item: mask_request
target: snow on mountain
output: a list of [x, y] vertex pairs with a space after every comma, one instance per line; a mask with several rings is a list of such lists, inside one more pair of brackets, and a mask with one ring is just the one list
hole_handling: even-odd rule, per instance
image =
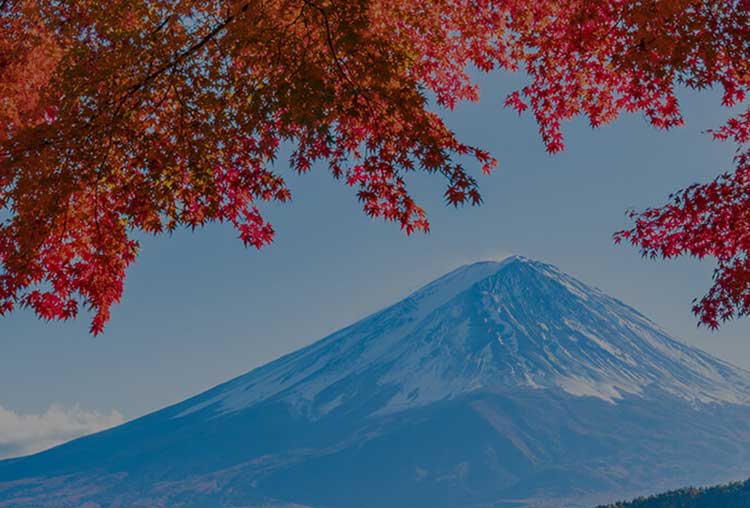
[[311, 345], [185, 401], [107, 431], [85, 437], [39, 454], [0, 462], [0, 508], [120, 507], [247, 508], [311, 507], [316, 508], [580, 508], [691, 483], [715, 483], [747, 474], [750, 461], [750, 374], [676, 340], [632, 308], [546, 264], [515, 256], [502, 261], [466, 265], [425, 286], [405, 299]]
[[[501, 262], [483, 262], [464, 266], [434, 281], [398, 303], [368, 317], [304, 349], [291, 354], [217, 388], [178, 414], [180, 418], [208, 408], [220, 415], [239, 411], [265, 400], [282, 400], [308, 416], [319, 417], [345, 404], [361, 404], [365, 398], [381, 400], [369, 410], [378, 415], [420, 406], [482, 389], [510, 389], [517, 386], [539, 389], [557, 388], [576, 396], [592, 396], [614, 403], [626, 396], [646, 397], [659, 391], [696, 403], [750, 404], [750, 374], [678, 341], [635, 310], [547, 264], [515, 256]], [[363, 394], [363, 382], [367, 382], [367, 393]]]

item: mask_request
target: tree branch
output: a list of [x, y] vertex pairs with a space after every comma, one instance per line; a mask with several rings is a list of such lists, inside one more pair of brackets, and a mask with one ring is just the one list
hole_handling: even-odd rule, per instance
[[[251, 1], [246, 1], [240, 8], [237, 13], [230, 15], [226, 18], [198, 41], [184, 51], [180, 53], [169, 62], [146, 75], [140, 82], [133, 85], [129, 88], [122, 100], [123, 101], [146, 86], [150, 82], [172, 68], [203, 47], [220, 33], [240, 15], [246, 12], [249, 9]], [[168, 17], [157, 29], [156, 32], [165, 26], [169, 19]]]

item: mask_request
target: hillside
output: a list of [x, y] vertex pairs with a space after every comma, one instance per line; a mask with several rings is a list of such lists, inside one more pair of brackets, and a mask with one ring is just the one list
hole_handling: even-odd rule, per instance
[[[0, 462], [0, 508], [118, 507], [245, 508], [273, 507], [364, 508], [590, 507], [596, 502], [677, 487], [687, 483], [710, 484], [738, 477], [750, 463], [750, 374], [677, 340], [636, 310], [546, 264], [515, 256], [502, 262], [477, 263], [458, 268], [393, 305], [308, 346], [185, 401], [119, 427], [75, 441], [38, 455]], [[595, 502], [581, 502], [587, 495], [599, 496]]]

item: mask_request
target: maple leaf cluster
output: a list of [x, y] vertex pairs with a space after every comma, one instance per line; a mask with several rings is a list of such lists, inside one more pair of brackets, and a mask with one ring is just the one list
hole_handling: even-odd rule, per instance
[[[481, 203], [476, 182], [464, 165], [470, 159], [487, 174], [497, 163], [487, 152], [459, 141], [427, 101], [430, 96], [445, 108], [479, 99], [479, 89], [469, 76], [470, 69], [524, 71], [529, 84], [506, 98], [506, 106], [534, 114], [549, 152], [563, 150], [562, 124], [566, 120], [584, 114], [594, 127], [613, 121], [621, 111], [642, 111], [652, 124], [664, 129], [683, 124], [674, 88], [723, 86], [726, 106], [744, 101], [750, 76], [748, 69], [749, 0], [538, 0], [113, 0], [0, 0], [0, 313], [26, 305], [44, 319], [74, 318], [82, 305], [93, 312], [92, 333], [101, 333], [113, 304], [120, 301], [126, 269], [137, 256], [136, 232], [155, 234], [216, 221], [233, 223], [243, 243], [259, 248], [273, 240], [274, 230], [260, 213], [263, 202], [290, 200], [290, 192], [272, 164], [282, 144], [294, 148], [288, 166], [302, 174], [316, 164], [325, 164], [334, 177], [355, 188], [366, 214], [397, 222], [407, 233], [430, 228], [424, 211], [409, 194], [404, 176], [417, 170], [445, 177], [448, 204]], [[687, 200], [736, 209], [735, 216], [744, 205], [746, 180], [740, 171], [714, 184], [718, 195], [701, 186], [685, 193], [678, 205], [639, 216], [635, 229], [620, 236], [642, 246], [645, 252], [677, 255], [694, 245], [720, 242], [710, 223], [722, 220], [706, 211], [693, 216]], [[747, 145], [748, 114], [734, 118], [716, 135]], [[701, 246], [703, 255], [725, 256], [744, 266], [748, 242], [738, 240], [733, 250]], [[726, 314], [724, 307], [747, 297], [733, 290], [717, 312]], [[707, 228], [699, 233], [689, 221], [697, 217]], [[750, 287], [750, 267], [740, 275]], [[742, 222], [732, 231], [750, 234]], [[747, 156], [737, 159], [740, 169], [747, 166]]]

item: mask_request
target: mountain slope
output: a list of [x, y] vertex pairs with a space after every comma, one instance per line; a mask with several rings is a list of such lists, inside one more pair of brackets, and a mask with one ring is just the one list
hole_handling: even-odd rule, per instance
[[441, 278], [397, 304], [288, 357], [239, 378], [184, 411], [183, 415], [211, 407], [224, 415], [276, 397], [313, 416], [324, 414], [342, 404], [362, 401], [355, 385], [347, 385], [347, 380], [372, 379], [381, 394], [394, 391], [376, 412], [391, 412], [414, 407], [486, 387], [560, 388], [574, 395], [592, 395], [609, 401], [653, 387], [694, 402], [727, 402], [747, 404], [750, 399], [750, 375], [700, 351], [676, 341], [636, 311], [550, 266], [516, 256], [503, 263], [479, 263], [461, 268]]
[[586, 495], [626, 494], [682, 484], [723, 480], [742, 472], [750, 451], [750, 374], [676, 340], [633, 309], [543, 263], [516, 257], [497, 263], [479, 263], [462, 267], [417, 291], [404, 300], [318, 342], [184, 402], [125, 425], [31, 457], [0, 462], [0, 506], [58, 506], [60, 498], [74, 506], [152, 506], [219, 507], [296, 505], [338, 508], [511, 506], [517, 502], [556, 507], [586, 503]]

